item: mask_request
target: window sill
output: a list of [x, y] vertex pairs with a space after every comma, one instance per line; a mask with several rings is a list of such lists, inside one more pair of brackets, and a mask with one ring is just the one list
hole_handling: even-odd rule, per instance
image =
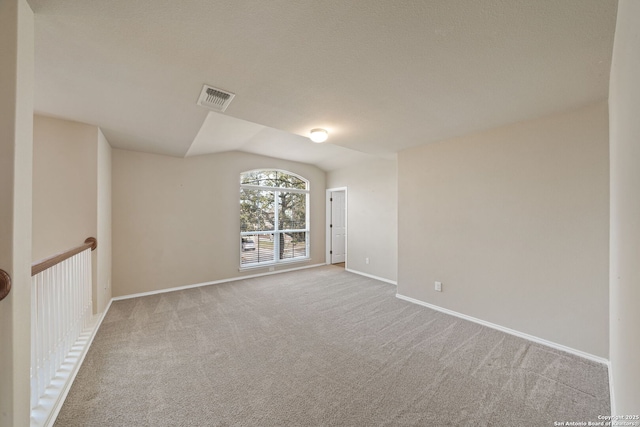
[[307, 263], [311, 261], [311, 257], [306, 257], [304, 258], [297, 258], [293, 260], [282, 261], [275, 263], [266, 263], [253, 265], [243, 266], [239, 268], [239, 272], [261, 269], [265, 269], [267, 268], [274, 269], [269, 271], [275, 271], [278, 267], [283, 266], [287, 266], [300, 263]]

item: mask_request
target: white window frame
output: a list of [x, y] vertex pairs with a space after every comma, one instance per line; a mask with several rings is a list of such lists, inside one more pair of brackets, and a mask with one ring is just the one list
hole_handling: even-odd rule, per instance
[[[239, 271], [299, 262], [305, 262], [310, 260], [310, 181], [302, 176], [298, 174], [285, 170], [280, 169], [262, 168], [241, 172], [240, 177], [240, 195], [242, 189], [265, 191], [273, 191], [276, 203], [279, 199], [279, 193], [282, 192], [305, 194], [305, 229], [288, 229], [278, 230], [279, 218], [279, 204], [276, 204], [274, 215], [274, 230], [262, 231], [254, 231], [240, 232], [241, 239], [246, 236], [263, 235], [269, 235], [273, 234], [274, 248], [273, 246], [274, 255], [273, 260], [257, 262], [248, 264], [242, 264], [242, 243], [239, 249], [240, 257], [239, 261], [240, 265]], [[300, 189], [281, 187], [263, 186], [247, 184], [242, 184], [242, 175], [252, 172], [260, 172], [262, 171], [272, 171], [279, 172], [299, 178], [306, 183], [306, 189]], [[280, 240], [279, 235], [289, 233], [300, 233], [305, 232], [305, 256], [285, 259], [279, 259], [280, 247]]]

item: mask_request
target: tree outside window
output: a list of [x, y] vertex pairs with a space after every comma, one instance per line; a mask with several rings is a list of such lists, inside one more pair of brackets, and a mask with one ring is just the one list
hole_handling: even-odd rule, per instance
[[290, 172], [277, 170], [255, 170], [241, 173], [240, 180], [241, 267], [251, 267], [309, 258], [309, 229], [308, 220], [309, 184], [307, 180]]

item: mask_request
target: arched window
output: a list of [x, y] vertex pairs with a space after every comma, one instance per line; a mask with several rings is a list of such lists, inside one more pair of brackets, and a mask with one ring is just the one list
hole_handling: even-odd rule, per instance
[[309, 182], [304, 178], [290, 172], [277, 170], [255, 170], [240, 173], [240, 268], [246, 268], [309, 259]]

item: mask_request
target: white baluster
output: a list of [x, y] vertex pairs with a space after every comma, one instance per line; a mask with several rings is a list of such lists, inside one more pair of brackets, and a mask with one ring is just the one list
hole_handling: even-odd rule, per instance
[[35, 408], [79, 337], [90, 324], [92, 313], [91, 250], [88, 249], [32, 277], [31, 318], [31, 366], [30, 370], [31, 380], [31, 407]]

